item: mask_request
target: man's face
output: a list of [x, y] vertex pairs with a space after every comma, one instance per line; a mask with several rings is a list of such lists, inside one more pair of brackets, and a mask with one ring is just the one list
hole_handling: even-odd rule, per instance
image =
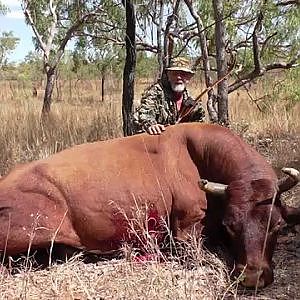
[[178, 71], [170, 70], [168, 71], [167, 72], [168, 80], [169, 80], [171, 87], [174, 92], [183, 92], [185, 88], [186, 85], [189, 81], [193, 75], [193, 74], [186, 72], [182, 71]]

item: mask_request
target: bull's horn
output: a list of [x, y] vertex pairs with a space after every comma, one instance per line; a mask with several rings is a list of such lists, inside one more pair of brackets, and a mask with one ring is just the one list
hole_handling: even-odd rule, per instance
[[286, 174], [290, 176], [286, 177], [285, 177], [279, 180], [278, 183], [279, 192], [282, 193], [289, 190], [290, 189], [297, 184], [300, 180], [300, 172], [297, 170], [293, 168], [282, 168], [281, 171]]
[[199, 182], [199, 187], [204, 191], [208, 193], [210, 193], [218, 195], [225, 195], [226, 190], [228, 186], [227, 185], [213, 182], [209, 182], [208, 180], [202, 179]]

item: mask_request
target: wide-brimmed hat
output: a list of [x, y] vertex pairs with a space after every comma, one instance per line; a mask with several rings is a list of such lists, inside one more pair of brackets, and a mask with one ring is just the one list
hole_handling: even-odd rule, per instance
[[167, 71], [181, 71], [186, 72], [190, 74], [194, 74], [195, 73], [192, 69], [190, 62], [187, 58], [182, 57], [178, 57], [171, 60], [169, 67], [166, 68]]

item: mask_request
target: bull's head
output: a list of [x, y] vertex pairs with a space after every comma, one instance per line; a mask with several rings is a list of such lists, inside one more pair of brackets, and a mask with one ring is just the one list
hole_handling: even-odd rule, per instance
[[243, 286], [252, 288], [263, 287], [273, 282], [272, 256], [276, 245], [278, 233], [282, 223], [283, 219], [287, 222], [291, 222], [300, 223], [300, 209], [292, 209], [282, 204], [279, 200], [280, 194], [288, 190], [298, 183], [300, 179], [300, 172], [291, 168], [285, 168], [281, 170], [289, 176], [277, 182], [277, 187], [271, 180], [261, 179], [248, 182], [234, 181], [228, 185], [210, 182], [206, 180], [201, 180], [199, 184], [201, 188], [206, 192], [221, 195], [225, 195], [227, 204], [224, 214], [223, 223], [229, 235], [235, 261], [235, 274], [238, 275]]

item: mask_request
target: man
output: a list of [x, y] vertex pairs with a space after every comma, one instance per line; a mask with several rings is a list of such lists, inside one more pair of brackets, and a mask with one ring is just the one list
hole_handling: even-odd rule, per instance
[[[162, 77], [158, 82], [151, 86], [143, 93], [140, 106], [137, 109], [134, 116], [135, 133], [139, 133], [144, 131], [152, 135], [156, 135], [160, 134], [165, 130], [165, 126], [173, 124], [177, 122], [187, 122], [204, 121], [205, 115], [201, 102], [196, 103], [194, 99], [189, 96], [185, 86], [190, 80], [194, 74], [187, 59], [182, 57], [178, 57], [173, 60]], [[190, 109], [191, 111], [187, 113]]]

